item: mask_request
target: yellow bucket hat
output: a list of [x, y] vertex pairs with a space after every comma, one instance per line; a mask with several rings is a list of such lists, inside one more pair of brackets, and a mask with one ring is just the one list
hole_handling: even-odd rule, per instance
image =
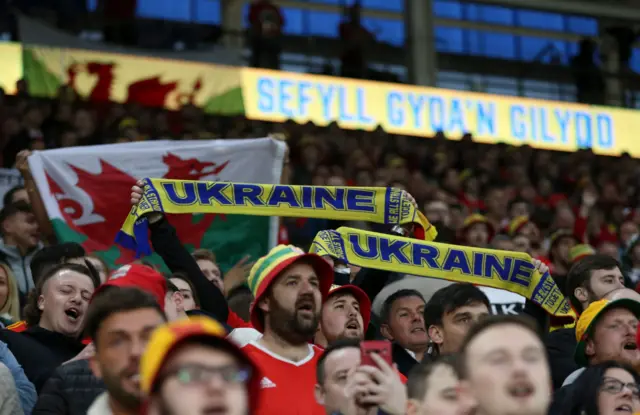
[[577, 364], [584, 367], [588, 365], [588, 360], [586, 354], [586, 342], [592, 334], [596, 323], [599, 317], [605, 312], [614, 308], [625, 308], [632, 312], [635, 316], [640, 318], [640, 302], [631, 299], [623, 298], [617, 300], [611, 301], [604, 299], [591, 303], [583, 312], [580, 316], [575, 326], [577, 345], [574, 355], [574, 359]]

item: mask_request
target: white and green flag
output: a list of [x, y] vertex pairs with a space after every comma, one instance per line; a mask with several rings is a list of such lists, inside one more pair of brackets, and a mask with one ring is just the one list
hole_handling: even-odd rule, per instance
[[[280, 182], [286, 144], [270, 138], [260, 139], [179, 141], [164, 140], [119, 144], [66, 148], [35, 152], [29, 159], [29, 164], [58, 240], [62, 242], [71, 241], [81, 243], [87, 251], [98, 253], [111, 267], [132, 262], [135, 253], [114, 244], [114, 238], [130, 209], [130, 189], [137, 179], [149, 177], [190, 180], [226, 181], [275, 184]], [[190, 249], [202, 247], [213, 250], [222, 269], [226, 270], [247, 253], [255, 258], [264, 254], [276, 243], [278, 227], [276, 218], [253, 216], [200, 214], [196, 215], [169, 215], [169, 220], [176, 228], [181, 241]], [[148, 260], [162, 264], [155, 255]]]

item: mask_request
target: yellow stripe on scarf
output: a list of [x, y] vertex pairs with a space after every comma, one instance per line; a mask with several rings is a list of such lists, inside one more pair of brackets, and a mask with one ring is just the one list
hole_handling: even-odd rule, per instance
[[342, 227], [337, 230], [320, 231], [313, 241], [310, 251], [319, 255], [327, 255], [357, 266], [426, 277], [437, 278], [458, 282], [464, 282], [506, 290], [523, 296], [531, 300], [553, 316], [574, 320], [575, 315], [568, 302], [562, 294], [549, 273], [541, 274], [535, 270], [531, 257], [524, 253], [475, 248], [423, 241]]
[[147, 223], [143, 216], [154, 211], [172, 214], [212, 213], [315, 218], [337, 220], [359, 220], [391, 225], [416, 224], [426, 240], [433, 240], [438, 233], [423, 214], [416, 209], [408, 198], [406, 192], [393, 188], [361, 187], [332, 187], [279, 185], [157, 179], [145, 179], [144, 193], [141, 202], [131, 210], [115, 241], [126, 247], [135, 249], [138, 254], [149, 254], [151, 250], [148, 243]]

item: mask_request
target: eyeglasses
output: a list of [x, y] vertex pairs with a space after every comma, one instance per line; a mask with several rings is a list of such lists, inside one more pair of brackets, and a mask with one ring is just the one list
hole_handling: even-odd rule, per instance
[[218, 367], [213, 367], [196, 364], [191, 364], [178, 367], [162, 376], [163, 380], [173, 377], [180, 383], [184, 385], [204, 384], [216, 377], [223, 380], [226, 384], [244, 384], [250, 379], [251, 373], [251, 369], [246, 367], [240, 367], [233, 365]]
[[622, 392], [625, 387], [632, 393], [634, 397], [640, 399], [640, 390], [638, 384], [634, 383], [625, 383], [617, 379], [611, 378], [604, 378], [601, 390], [610, 394], [616, 394]]

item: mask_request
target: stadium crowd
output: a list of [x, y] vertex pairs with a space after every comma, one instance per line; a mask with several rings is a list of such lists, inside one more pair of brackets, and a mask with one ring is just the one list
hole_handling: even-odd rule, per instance
[[[411, 414], [466, 415], [619, 414], [640, 412], [640, 357], [636, 337], [640, 307], [640, 295], [635, 290], [640, 278], [639, 199], [640, 172], [637, 161], [628, 156], [602, 157], [585, 150], [566, 153], [476, 143], [472, 136], [420, 138], [392, 135], [380, 129], [370, 132], [292, 123], [273, 124], [206, 114], [192, 105], [175, 112], [128, 103], [84, 102], [69, 87], [61, 87], [57, 99], [30, 98], [26, 81], [19, 82], [17, 96], [0, 96], [2, 167], [17, 167], [26, 183], [6, 194], [0, 216], [0, 311], [4, 328], [0, 333], [0, 413], [15, 414], [306, 414]], [[491, 301], [479, 287], [466, 283], [450, 283], [426, 293], [411, 288], [397, 273], [356, 267], [306, 253], [317, 232], [343, 225], [336, 220], [281, 218], [280, 244], [253, 263], [241, 263], [222, 275], [214, 254], [205, 248], [189, 253], [161, 213], [149, 214], [151, 246], [172, 272], [166, 276], [143, 260], [115, 269], [77, 244], [56, 242], [26, 160], [33, 150], [166, 138], [191, 139], [263, 137], [269, 133], [285, 139], [289, 149], [282, 180], [286, 184], [393, 187], [401, 189], [438, 230], [437, 242], [527, 253], [541, 274], [549, 271], [578, 316], [576, 324], [559, 323], [528, 299], [519, 315], [493, 315]], [[349, 222], [352, 227], [384, 233], [409, 231], [365, 222]], [[138, 205], [143, 193], [143, 183], [131, 183], [131, 205]], [[372, 307], [378, 297], [383, 306]]]

